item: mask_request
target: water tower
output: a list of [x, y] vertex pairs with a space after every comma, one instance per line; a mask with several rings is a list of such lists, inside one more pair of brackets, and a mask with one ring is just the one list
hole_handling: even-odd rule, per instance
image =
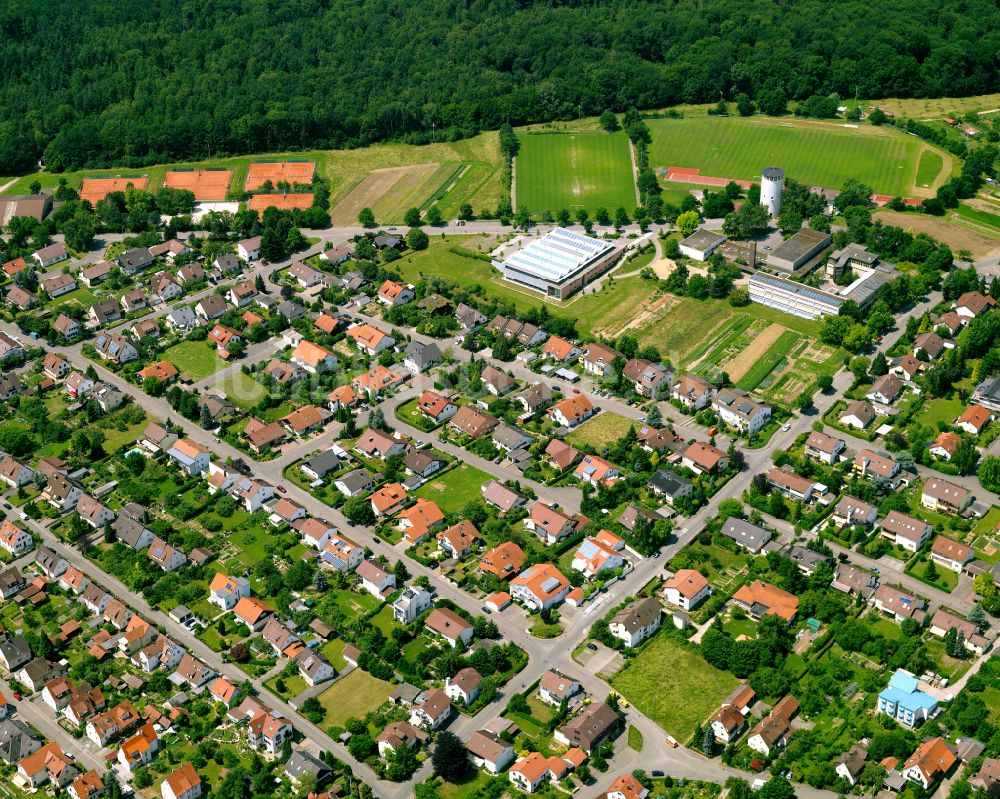
[[771, 217], [777, 218], [780, 214], [784, 177], [784, 170], [779, 167], [764, 167], [762, 171], [760, 198], [761, 204], [768, 208]]

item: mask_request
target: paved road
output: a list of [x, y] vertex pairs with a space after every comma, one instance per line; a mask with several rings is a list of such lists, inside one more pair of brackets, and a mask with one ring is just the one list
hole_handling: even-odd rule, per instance
[[[577, 676], [592, 695], [602, 699], [609, 687], [570, 659], [571, 650], [584, 638], [588, 627], [619, 599], [632, 594], [658, 573], [663, 563], [693, 539], [724, 499], [739, 497], [753, 475], [770, 467], [771, 453], [786, 447], [832, 404], [851, 379], [842, 371], [835, 376], [835, 392], [817, 398], [818, 414], [793, 418], [787, 430], [777, 431], [767, 447], [746, 451], [746, 471], [729, 482], [696, 515], [678, 522], [675, 541], [664, 549], [664, 560], [640, 559], [627, 578], [614, 585], [597, 606], [562, 610], [565, 633], [554, 641], [542, 641], [527, 635], [524, 612], [514, 607], [493, 616], [504, 637], [522, 647], [529, 655], [528, 665], [505, 693], [519, 689], [518, 682], [529, 684], [553, 666]], [[612, 772], [600, 778], [598, 788], [605, 788], [617, 773], [636, 767], [661, 768], [673, 775], [723, 780], [736, 772], [681, 748], [670, 749], [660, 728], [633, 709], [628, 710], [629, 722], [642, 730], [646, 744], [640, 757], [625, 748], [616, 756]], [[77, 551], [54, 539], [47, 529], [30, 522], [43, 541], [178, 640], [218, 672], [241, 682], [246, 675], [165, 615], [149, 607], [143, 598], [86, 560]], [[273, 707], [285, 713], [306, 736], [352, 765], [356, 775], [369, 782], [381, 797], [400, 799], [411, 794], [410, 784], [397, 785], [382, 782], [365, 766], [354, 761], [346, 750], [268, 691], [258, 679], [253, 685]], [[247, 456], [191, 422], [177, 417], [162, 398], [149, 397], [100, 365], [94, 365], [100, 377], [116, 384], [153, 417], [174, 419], [185, 434], [222, 456], [249, 460]], [[352, 527], [342, 515], [293, 484], [286, 484], [287, 495], [310, 513], [346, 531], [377, 553], [394, 560], [399, 558], [403, 547], [374, 542], [371, 530]], [[253, 464], [256, 476], [274, 483], [282, 481], [281, 471], [293, 460], [330, 444], [333, 432], [317, 437], [273, 461]], [[479, 613], [476, 600], [419, 563], [406, 563], [411, 573], [430, 577], [440, 593], [472, 613]], [[451, 726], [463, 738], [501, 712], [509, 696], [505, 695], [471, 719], [460, 715]], [[501, 480], [517, 475], [506, 466], [485, 461], [443, 442], [441, 448]], [[394, 426], [423, 438], [427, 435], [390, 417], [393, 408], [432, 383], [426, 378], [419, 378], [388, 404], [386, 416]], [[642, 412], [615, 399], [594, 397], [594, 384], [586, 377], [580, 384], [598, 405], [637, 420]], [[696, 436], [705, 435], [666, 403], [660, 403], [666, 417]], [[77, 346], [56, 349], [81, 368], [90, 365]], [[518, 363], [503, 365], [521, 379], [536, 380], [540, 377]], [[579, 493], [566, 488], [559, 496], [565, 507], [578, 508]], [[322, 231], [325, 240], [350, 237], [357, 229]], [[805, 797], [832, 797], [834, 793], [802, 787], [798, 791]], [[900, 329], [908, 315], [918, 314], [937, 301], [932, 297], [901, 318]], [[498, 232], [483, 222], [481, 231], [470, 225], [454, 232]], [[254, 266], [250, 275], [267, 274], [278, 265]], [[557, 496], [553, 489], [537, 486], [538, 495], [553, 498]], [[456, 357], [463, 360], [470, 355], [455, 347]], [[427, 774], [425, 765], [417, 777]], [[14, 332], [10, 325], [0, 327]]]

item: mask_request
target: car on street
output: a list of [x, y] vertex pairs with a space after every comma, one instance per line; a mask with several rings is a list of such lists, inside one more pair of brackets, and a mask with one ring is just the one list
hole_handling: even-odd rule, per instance
[[280, 493], [286, 493], [287, 489], [284, 485], [279, 485], [278, 484], [277, 489]]
[[651, 777], [656, 778], [663, 777], [665, 773], [661, 770], [653, 770], [649, 773]]
[[654, 559], [658, 558], [661, 556], [661, 552], [658, 550], [654, 552], [652, 556]]
[[13, 691], [13, 697], [18, 701], [22, 700], [22, 696], [20, 693], [15, 691], [14, 693]]
[[790, 430], [791, 425], [786, 423], [786, 424], [782, 426], [782, 431], [786, 432]]
[[484, 614], [491, 615], [493, 611], [489, 608], [485, 606], [481, 606], [481, 610]]
[[381, 544], [382, 543], [380, 538], [376, 537], [373, 537], [373, 541], [377, 544]]
[[598, 647], [593, 642], [589, 642], [586, 644], [586, 648], [593, 651], [597, 651]]
[[572, 391], [575, 394], [580, 394], [581, 392], [579, 388], [573, 388]]

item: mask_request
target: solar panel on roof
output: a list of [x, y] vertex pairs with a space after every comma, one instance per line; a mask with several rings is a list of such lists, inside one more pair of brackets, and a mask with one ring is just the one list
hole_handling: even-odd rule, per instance
[[559, 581], [554, 577], [550, 577], [545, 579], [541, 585], [541, 590], [545, 593], [549, 593], [555, 589], [559, 585]]

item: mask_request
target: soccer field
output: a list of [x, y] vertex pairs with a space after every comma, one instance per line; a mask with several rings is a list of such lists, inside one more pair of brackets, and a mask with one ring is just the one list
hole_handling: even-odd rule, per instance
[[622, 131], [613, 134], [590, 133], [527, 134], [520, 137], [520, 149], [516, 161], [516, 203], [518, 207], [526, 207], [533, 212], [586, 209], [592, 214], [601, 206], [612, 212], [619, 207], [632, 211], [637, 204], [627, 137]]
[[[921, 152], [927, 145], [917, 139], [886, 127], [876, 128], [866, 126], [851, 128], [844, 125], [788, 119], [713, 117], [648, 120], [652, 135], [651, 164], [656, 169], [673, 166], [696, 168], [705, 176], [759, 181], [762, 167], [773, 165], [782, 167], [787, 175], [809, 186], [839, 188], [849, 177], [861, 180], [880, 194], [913, 196]], [[951, 169], [950, 156], [941, 167]]]

